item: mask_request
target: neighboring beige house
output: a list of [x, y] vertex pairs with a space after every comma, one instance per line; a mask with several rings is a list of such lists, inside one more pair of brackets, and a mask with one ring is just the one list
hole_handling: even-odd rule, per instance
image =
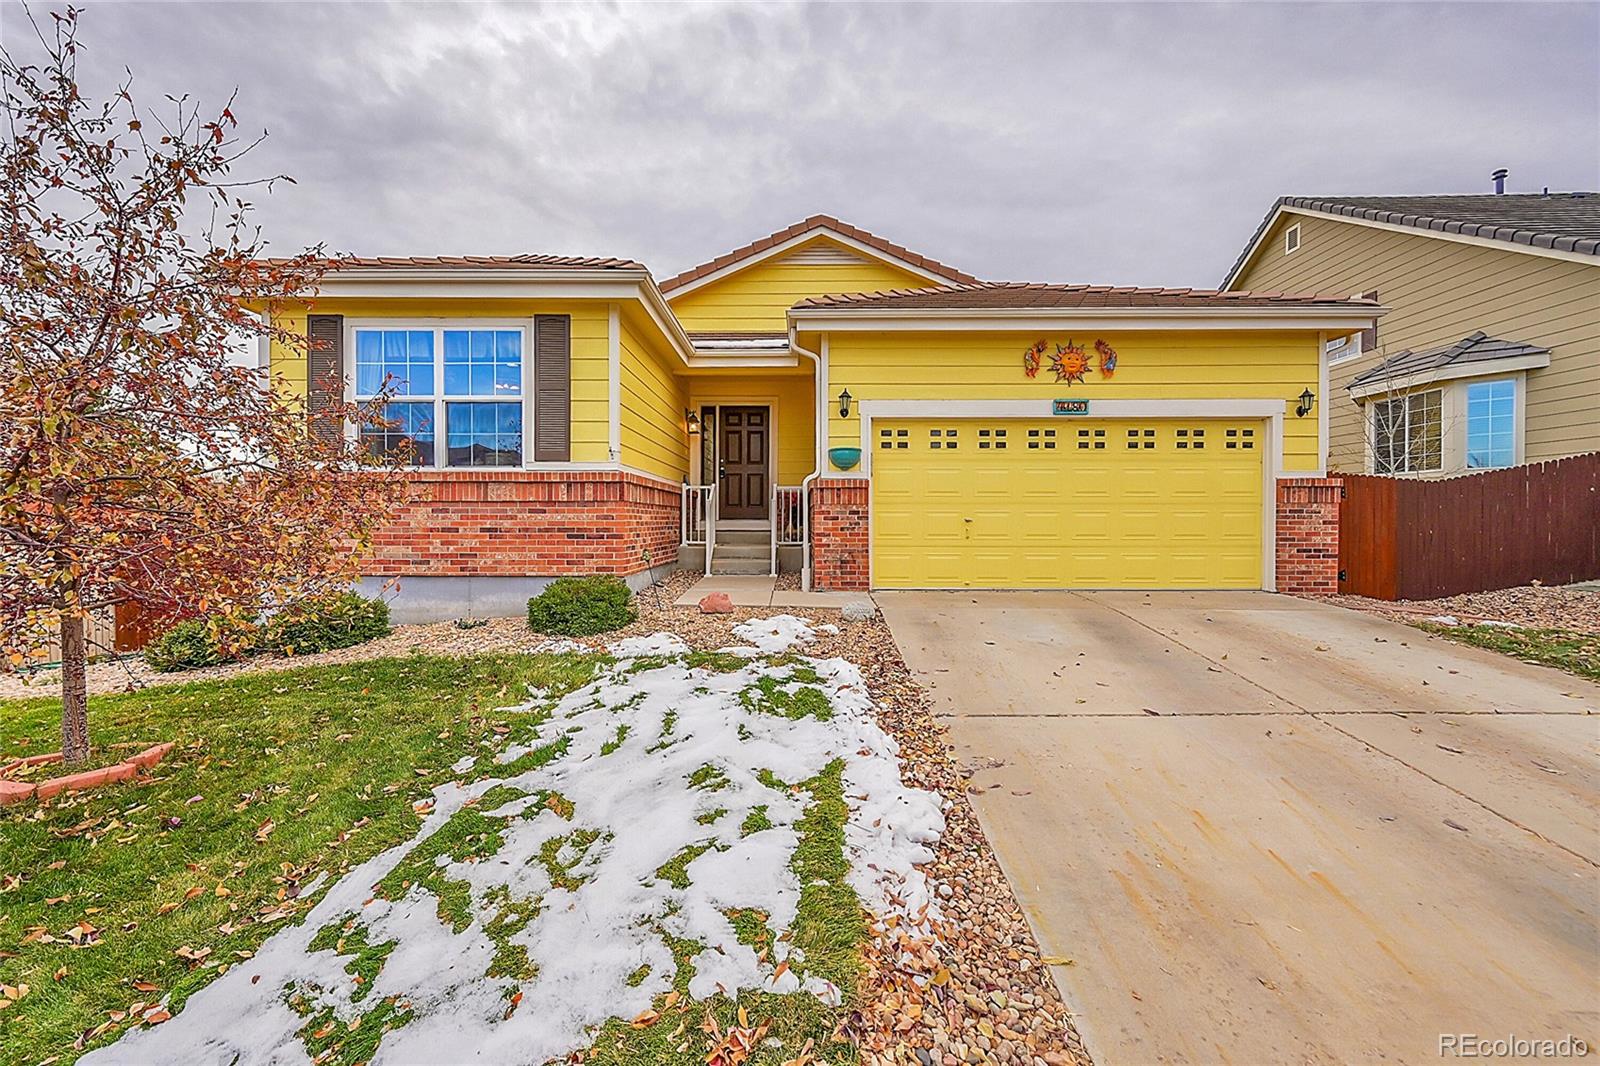
[[1600, 193], [1569, 193], [1313, 198], [1284, 196], [1274, 205], [1222, 284], [1223, 289], [1368, 296], [1390, 309], [1375, 328], [1355, 337], [1328, 341], [1328, 378], [1321, 391], [1329, 426], [1328, 468], [1332, 471], [1440, 475], [1551, 459], [1600, 449]]

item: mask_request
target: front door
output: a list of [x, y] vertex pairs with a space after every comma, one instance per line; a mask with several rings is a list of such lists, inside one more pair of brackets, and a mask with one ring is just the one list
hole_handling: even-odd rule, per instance
[[724, 407], [720, 409], [719, 474], [719, 519], [761, 519], [766, 517], [768, 494], [768, 464], [769, 412], [766, 407]]

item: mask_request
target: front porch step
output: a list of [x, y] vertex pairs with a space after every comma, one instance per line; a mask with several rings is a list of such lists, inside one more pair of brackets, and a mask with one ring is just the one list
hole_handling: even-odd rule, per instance
[[771, 573], [770, 556], [764, 556], [759, 558], [745, 557], [724, 557], [720, 549], [713, 554], [712, 573], [718, 575], [767, 575]]
[[767, 526], [760, 529], [727, 529], [719, 527], [715, 532], [716, 540], [719, 550], [724, 547], [739, 545], [752, 545], [770, 547], [771, 531]]
[[713, 553], [713, 562], [725, 558], [746, 558], [767, 560], [770, 564], [770, 544], [766, 542], [756, 544], [719, 542]]

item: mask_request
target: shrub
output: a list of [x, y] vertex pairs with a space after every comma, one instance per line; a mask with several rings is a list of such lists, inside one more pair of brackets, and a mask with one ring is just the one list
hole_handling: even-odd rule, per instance
[[266, 648], [284, 654], [302, 655], [353, 646], [389, 634], [391, 630], [388, 604], [380, 599], [368, 599], [350, 590], [317, 597], [285, 609], [273, 617], [267, 625], [264, 642]]
[[233, 656], [223, 650], [216, 636], [206, 622], [200, 619], [191, 619], [179, 622], [149, 642], [144, 650], [145, 659], [151, 668], [159, 672], [171, 672], [209, 666], [226, 661]]
[[634, 621], [638, 614], [630, 603], [632, 594], [625, 582], [614, 575], [581, 576], [555, 579], [541, 594], [529, 600], [528, 619], [530, 628], [541, 633], [569, 636], [585, 636], [619, 629]]

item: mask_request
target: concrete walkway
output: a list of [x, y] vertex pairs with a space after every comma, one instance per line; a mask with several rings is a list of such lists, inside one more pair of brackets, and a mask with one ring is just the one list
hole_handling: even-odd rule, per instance
[[1053, 970], [1098, 1063], [1438, 1062], [1441, 1034], [1600, 1039], [1600, 685], [1456, 644], [1363, 613], [1262, 593], [879, 593], [877, 599], [908, 663], [930, 689], [962, 758], [977, 765], [973, 802], [1046, 952], [1072, 961]]
[[872, 601], [868, 593], [814, 592], [776, 589], [776, 578], [760, 575], [707, 575], [674, 601], [675, 606], [696, 606], [705, 595], [714, 592], [726, 592], [736, 607], [769, 607], [787, 609], [841, 609], [849, 602]]

